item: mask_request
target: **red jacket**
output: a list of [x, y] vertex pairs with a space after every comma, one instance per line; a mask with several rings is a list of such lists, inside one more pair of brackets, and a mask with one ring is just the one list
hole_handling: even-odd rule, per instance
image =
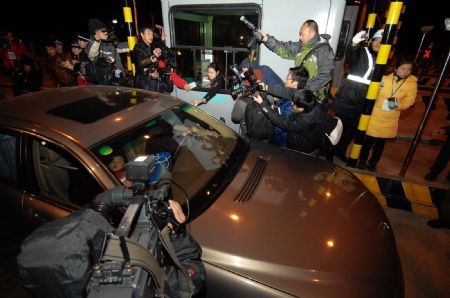
[[10, 58], [8, 53], [10, 52], [14, 53], [15, 57], [15, 60], [20, 60], [22, 57], [26, 52], [26, 48], [22, 42], [16, 40], [12, 40], [14, 41], [11, 41], [8, 47], [2, 48], [0, 50], [0, 56], [3, 64], [6, 69], [13, 69], [15, 65], [15, 61], [11, 59]]

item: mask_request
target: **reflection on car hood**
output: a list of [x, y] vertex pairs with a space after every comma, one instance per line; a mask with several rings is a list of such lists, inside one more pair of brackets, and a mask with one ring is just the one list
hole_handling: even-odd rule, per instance
[[[254, 143], [248, 156], [240, 171], [225, 191], [212, 206], [189, 226], [193, 235], [202, 246], [204, 261], [295, 295], [307, 295], [317, 292], [317, 287], [323, 287], [322, 297], [333, 296], [336, 290], [348, 291], [347, 298], [359, 287], [366, 290], [374, 284], [377, 277], [395, 280], [398, 273], [398, 257], [389, 224], [383, 210], [373, 195], [368, 192], [357, 179], [344, 169], [335, 167], [331, 164], [290, 150], [283, 150], [261, 143]], [[250, 180], [258, 176], [254, 171], [258, 166], [262, 177], [252, 193]], [[247, 197], [248, 201], [237, 203], [234, 198]], [[384, 287], [389, 291], [389, 282], [385, 282]], [[373, 293], [381, 297], [386, 293]], [[261, 169], [261, 164], [265, 164], [265, 169]], [[242, 191], [248, 192], [242, 197]]]

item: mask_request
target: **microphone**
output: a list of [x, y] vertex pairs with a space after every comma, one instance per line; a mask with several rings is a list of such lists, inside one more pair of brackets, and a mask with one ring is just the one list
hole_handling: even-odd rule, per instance
[[242, 16], [240, 17], [240, 21], [242, 21], [248, 28], [252, 30], [256, 30], [256, 27], [249, 21], [244, 17], [246, 16]]

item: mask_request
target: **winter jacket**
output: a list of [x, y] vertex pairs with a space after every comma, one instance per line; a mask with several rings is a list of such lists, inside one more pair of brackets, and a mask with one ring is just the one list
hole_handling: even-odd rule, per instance
[[[359, 82], [350, 79], [346, 79], [338, 91], [334, 99], [333, 106], [333, 110], [339, 114], [345, 115], [349, 118], [356, 118], [360, 115], [367, 91], [368, 85], [367, 83]], [[359, 78], [363, 78], [368, 81], [370, 81], [376, 58], [375, 53], [370, 47], [365, 48], [359, 44], [354, 47], [350, 44], [346, 52], [346, 61], [349, 65], [350, 70], [349, 77], [353, 76]], [[368, 54], [370, 55], [371, 59], [369, 60]]]
[[207, 102], [215, 96], [219, 91], [220, 90], [225, 88], [225, 84], [223, 76], [219, 75], [211, 81], [211, 85], [209, 90], [204, 97], [205, 101]]
[[[288, 118], [292, 115], [292, 101], [291, 99], [287, 99], [281, 98], [275, 102], [275, 106], [278, 108], [280, 113], [283, 117]], [[275, 127], [275, 134], [273, 138], [272, 139], [272, 143], [284, 148], [287, 147], [287, 132], [279, 127]]]
[[27, 50], [25, 46], [22, 42], [23, 41], [16, 39], [12, 39], [14, 40], [10, 41], [0, 48], [0, 58], [4, 68], [10, 70], [12, 70], [16, 65], [15, 66], [16, 61], [18, 61], [26, 54]]
[[153, 56], [153, 51], [151, 46], [146, 44], [146, 43], [142, 41], [138, 43], [134, 46], [133, 53], [133, 63], [135, 64], [136, 76], [138, 78], [142, 76], [147, 76], [145, 73], [145, 69], [149, 67], [152, 61], [151, 60], [151, 56]]
[[92, 37], [93, 42], [89, 43], [86, 47], [86, 53], [91, 61], [97, 61], [101, 57], [107, 58], [108, 62], [112, 62], [114, 68], [119, 68], [124, 76], [125, 74], [125, 69], [123, 65], [119, 54], [116, 47], [110, 42], [96, 41]]
[[[417, 79], [415, 76], [411, 75], [405, 79], [398, 80], [398, 77], [394, 76], [394, 74], [383, 76], [380, 86], [380, 90], [376, 100], [368, 126], [367, 135], [379, 138], [392, 138], [396, 137], [401, 110], [405, 110], [414, 104], [417, 92]], [[397, 98], [398, 104], [398, 108], [394, 110], [384, 111], [381, 108], [385, 100], [391, 97]], [[392, 96], [393, 91], [397, 90]]]
[[[284, 42], [276, 40], [273, 36], [268, 36], [268, 39], [265, 43], [268, 49], [274, 52], [281, 57], [286, 59], [295, 60], [295, 66], [303, 65], [308, 71], [310, 78], [307, 82], [305, 89], [311, 90], [321, 101], [325, 98], [327, 93], [326, 86], [332, 79], [332, 72], [334, 68], [334, 54], [332, 49], [328, 42], [331, 37], [327, 34], [322, 34], [316, 36], [307, 43], [303, 44], [300, 42]], [[313, 51], [311, 53], [303, 63], [303, 61], [310, 51]]]
[[[165, 82], [165, 83], [160, 82], [160, 80], [151, 78], [144, 71], [152, 64], [151, 57], [153, 54], [153, 49], [151, 45], [147, 45], [145, 42], [141, 41], [134, 47], [133, 52], [133, 61], [135, 65], [136, 69], [136, 74], [138, 81], [146, 81], [146, 86], [150, 86], [143, 89], [155, 91], [161, 91], [161, 86], [166, 85], [164, 92], [171, 92], [170, 83]], [[157, 67], [161, 70], [167, 71], [168, 75], [169, 73], [170, 81], [176, 86], [182, 90], [187, 83], [187, 82], [174, 72], [170, 69], [171, 70], [166, 70], [167, 66], [165, 62], [159, 58]]]
[[263, 102], [261, 105], [263, 110], [274, 125], [287, 131], [288, 136], [287, 147], [291, 149], [306, 153], [310, 153], [318, 149], [323, 136], [318, 134], [315, 130], [316, 126], [326, 118], [326, 115], [318, 103], [313, 110], [308, 113], [294, 113], [288, 118], [286, 118], [274, 111], [268, 104]]

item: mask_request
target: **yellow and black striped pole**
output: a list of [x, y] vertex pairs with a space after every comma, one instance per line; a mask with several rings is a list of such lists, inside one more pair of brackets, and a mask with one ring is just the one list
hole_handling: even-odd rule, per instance
[[[395, 53], [396, 46], [398, 38], [398, 33], [402, 26], [402, 22], [403, 21], [399, 20], [397, 26], [397, 30], [396, 30], [394, 38], [392, 42], [392, 47], [390, 53], [389, 59], [392, 59]], [[402, 16], [406, 10], [406, 5], [403, 5], [401, 13]], [[392, 64], [397, 64], [395, 63], [394, 63], [391, 61]]]
[[371, 114], [379, 91], [380, 83], [384, 73], [389, 55], [393, 38], [394, 38], [400, 14], [402, 10], [403, 2], [401, 1], [392, 1], [389, 10], [379, 51], [376, 60], [376, 64], [373, 72], [372, 79], [369, 85], [359, 122], [353, 145], [351, 149], [349, 164], [350, 166], [355, 167], [357, 164], [365, 137]]
[[370, 12], [367, 19], [366, 27], [368, 35], [369, 36], [374, 28], [375, 27], [375, 23], [377, 15], [375, 11], [376, 5], [376, 1], [374, 1], [371, 14]]
[[124, 20], [127, 25], [128, 31], [128, 35], [127, 40], [128, 42], [129, 52], [127, 56], [127, 67], [128, 71], [132, 72], [133, 76], [135, 76], [135, 67], [131, 59], [132, 52], [136, 43], [137, 43], [136, 34], [134, 31], [133, 20], [132, 10], [129, 4], [128, 0], [124, 0], [124, 5], [123, 10], [124, 16]]

